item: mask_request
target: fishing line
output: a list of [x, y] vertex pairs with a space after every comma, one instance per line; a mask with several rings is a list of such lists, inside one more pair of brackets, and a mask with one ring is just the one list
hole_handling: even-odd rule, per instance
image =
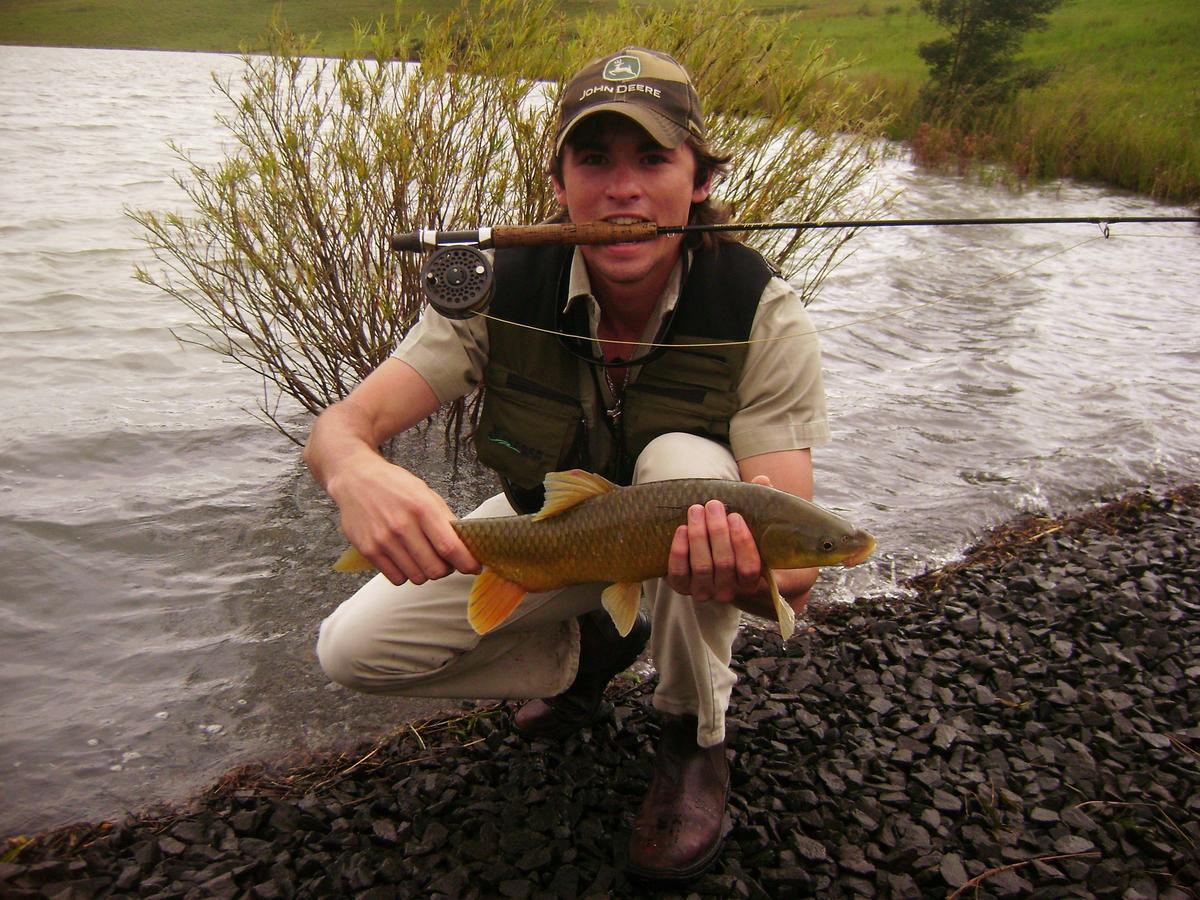
[[[826, 326], [802, 332], [794, 332], [768, 338], [750, 339], [738, 341], [698, 342], [682, 345], [651, 342], [605, 339], [604, 343], [640, 348], [716, 348], [762, 344], [854, 327], [902, 315], [914, 311], [958, 300], [969, 293], [1012, 278], [1055, 258], [1062, 256], [1088, 244], [1108, 239], [1106, 235], [1100, 234], [1076, 242], [1011, 271], [992, 276], [976, 284], [944, 297], [919, 303], [844, 323]], [[507, 319], [481, 311], [477, 317], [507, 325], [557, 337], [579, 338], [579, 335], [565, 334], [555, 330]]]

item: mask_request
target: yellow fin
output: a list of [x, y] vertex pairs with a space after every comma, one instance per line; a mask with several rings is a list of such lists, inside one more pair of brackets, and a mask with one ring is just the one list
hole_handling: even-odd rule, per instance
[[542, 508], [532, 518], [538, 521], [558, 515], [575, 506], [591, 498], [617, 489], [616, 485], [599, 475], [578, 469], [563, 472], [552, 472], [547, 474], [544, 480], [545, 494], [545, 502]]
[[795, 613], [792, 607], [781, 596], [772, 570], [766, 567], [764, 574], [771, 592], [781, 636], [785, 641], [791, 637], [795, 629]]
[[602, 592], [602, 604], [610, 616], [619, 634], [623, 637], [630, 633], [640, 608], [642, 586], [640, 582], [613, 583]]
[[527, 593], [527, 589], [486, 569], [475, 578], [468, 603], [468, 621], [477, 634], [486, 634], [504, 621], [516, 608]]
[[347, 573], [369, 571], [375, 570], [375, 566], [368, 560], [355, 548], [351, 545], [338, 559], [333, 566], [333, 571]]

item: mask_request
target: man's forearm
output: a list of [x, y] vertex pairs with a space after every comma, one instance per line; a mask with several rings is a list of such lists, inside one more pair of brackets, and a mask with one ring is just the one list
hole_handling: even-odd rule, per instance
[[355, 460], [379, 455], [378, 449], [371, 443], [370, 428], [365, 416], [350, 403], [343, 401], [329, 407], [319, 415], [312, 428], [304, 449], [303, 459], [316, 480], [327, 492], [336, 475], [346, 467], [355, 465]]

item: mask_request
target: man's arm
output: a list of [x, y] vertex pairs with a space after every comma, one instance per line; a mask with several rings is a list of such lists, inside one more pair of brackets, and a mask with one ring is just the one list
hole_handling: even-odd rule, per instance
[[[701, 601], [731, 602], [745, 611], [772, 620], [776, 615], [763, 575], [761, 558], [747, 524], [739, 514], [727, 515], [720, 501], [711, 501], [704, 506], [696, 505], [689, 509], [687, 525], [679, 528], [674, 536], [668, 568], [668, 582], [673, 589]], [[739, 470], [743, 480], [767, 484], [811, 501], [813, 493], [813, 475], [810, 449], [759, 454], [739, 461]], [[775, 571], [777, 584], [783, 597], [798, 613], [807, 604], [810, 590], [817, 578], [818, 568]]]
[[449, 525], [454, 516], [445, 502], [418, 477], [383, 458], [378, 449], [389, 437], [408, 429], [436, 411], [440, 403], [427, 382], [407, 363], [391, 358], [366, 378], [347, 398], [327, 408], [315, 421], [304, 451], [305, 463], [341, 511], [341, 529], [353, 545], [394, 584], [419, 583], [445, 576], [452, 571], [477, 572], [480, 565]]

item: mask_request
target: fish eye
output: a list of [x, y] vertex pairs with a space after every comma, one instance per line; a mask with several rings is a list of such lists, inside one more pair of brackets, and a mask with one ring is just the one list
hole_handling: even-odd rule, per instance
[[823, 551], [827, 553], [831, 552], [835, 549], [835, 545], [833, 541], [825, 538], [821, 546]]

